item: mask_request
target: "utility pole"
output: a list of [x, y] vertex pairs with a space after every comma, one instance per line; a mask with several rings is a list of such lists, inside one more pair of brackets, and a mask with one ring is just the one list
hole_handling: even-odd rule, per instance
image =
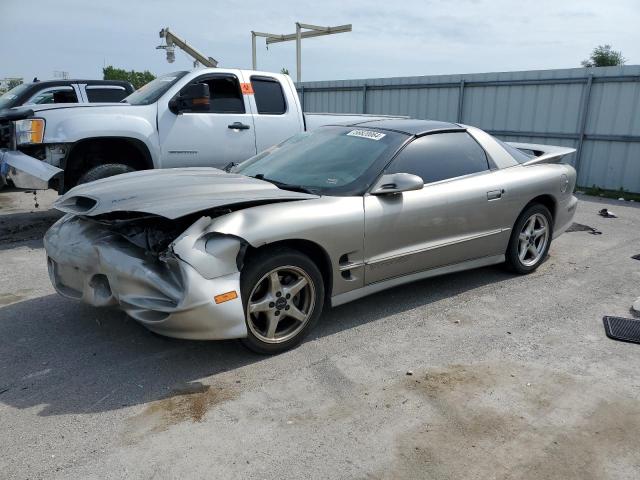
[[292, 34], [273, 34], [269, 33], [252, 31], [252, 68], [257, 71], [256, 37], [266, 37], [266, 45], [295, 40], [296, 44], [296, 81], [301, 83], [302, 77], [301, 53], [302, 39], [326, 35], [348, 32], [352, 31], [352, 24], [326, 27], [296, 22], [296, 32]]

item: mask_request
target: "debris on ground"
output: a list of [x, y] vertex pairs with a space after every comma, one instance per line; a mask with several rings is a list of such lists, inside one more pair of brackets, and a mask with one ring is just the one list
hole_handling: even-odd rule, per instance
[[633, 255], [631, 258], [636, 260], [640, 260], [640, 254], [635, 254], [637, 255]]
[[632, 305], [632, 310], [634, 314], [640, 315], [640, 297], [638, 297], [634, 302]]
[[606, 208], [603, 208], [597, 213], [601, 216], [607, 218], [617, 218], [617, 215], [610, 211]]
[[411, 376], [413, 375], [413, 371], [412, 370], [408, 370], [406, 373], [407, 376]]
[[585, 231], [589, 232], [591, 234], [596, 235], [600, 235], [603, 233], [602, 232], [593, 227], [586, 225], [577, 223], [573, 223], [566, 231], [567, 233]]

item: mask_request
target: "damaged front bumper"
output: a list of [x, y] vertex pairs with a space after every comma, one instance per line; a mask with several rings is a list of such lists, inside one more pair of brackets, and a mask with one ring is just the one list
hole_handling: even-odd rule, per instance
[[[44, 244], [47, 253], [49, 274], [54, 287], [61, 295], [96, 306], [116, 306], [149, 329], [157, 333], [172, 337], [190, 339], [220, 339], [241, 338], [247, 335], [244, 312], [240, 295], [240, 273], [236, 271], [213, 278], [207, 278], [190, 265], [172, 253], [160, 257], [152, 255], [102, 224], [71, 215], [67, 215], [53, 225], [45, 235]], [[236, 298], [216, 304], [215, 297], [227, 292], [237, 292]]]
[[0, 152], [0, 185], [7, 184], [9, 179], [16, 188], [26, 189], [43, 190], [50, 188], [52, 182], [62, 176], [63, 170], [47, 163], [15, 150], [2, 149]]

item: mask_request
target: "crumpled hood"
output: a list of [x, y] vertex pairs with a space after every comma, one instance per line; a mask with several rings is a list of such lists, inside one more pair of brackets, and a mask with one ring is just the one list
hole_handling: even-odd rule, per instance
[[175, 219], [199, 211], [222, 206], [256, 201], [262, 202], [319, 198], [317, 195], [283, 190], [268, 182], [237, 174], [228, 173], [216, 168], [199, 168], [157, 169], [134, 172], [116, 176], [77, 186], [61, 197], [54, 203], [54, 207], [63, 212], [90, 216], [119, 211], [137, 212], [158, 215], [171, 219]]

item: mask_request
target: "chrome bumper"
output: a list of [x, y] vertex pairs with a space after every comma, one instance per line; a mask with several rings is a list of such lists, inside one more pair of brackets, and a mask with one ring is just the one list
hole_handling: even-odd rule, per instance
[[0, 152], [0, 184], [6, 184], [7, 180], [11, 180], [15, 187], [24, 189], [43, 190], [50, 188], [50, 182], [62, 174], [63, 170], [54, 166], [25, 154], [19, 151], [2, 149]]
[[[53, 225], [45, 235], [44, 244], [47, 253], [49, 274], [52, 284], [61, 295], [96, 306], [116, 306], [147, 328], [157, 333], [172, 337], [198, 340], [241, 338], [247, 335], [244, 312], [240, 295], [240, 273], [236, 272], [208, 280], [204, 278], [191, 266], [175, 257], [162, 260], [152, 257], [126, 239], [98, 224], [67, 215]], [[238, 298], [217, 304], [213, 297], [231, 291], [238, 292]]]

